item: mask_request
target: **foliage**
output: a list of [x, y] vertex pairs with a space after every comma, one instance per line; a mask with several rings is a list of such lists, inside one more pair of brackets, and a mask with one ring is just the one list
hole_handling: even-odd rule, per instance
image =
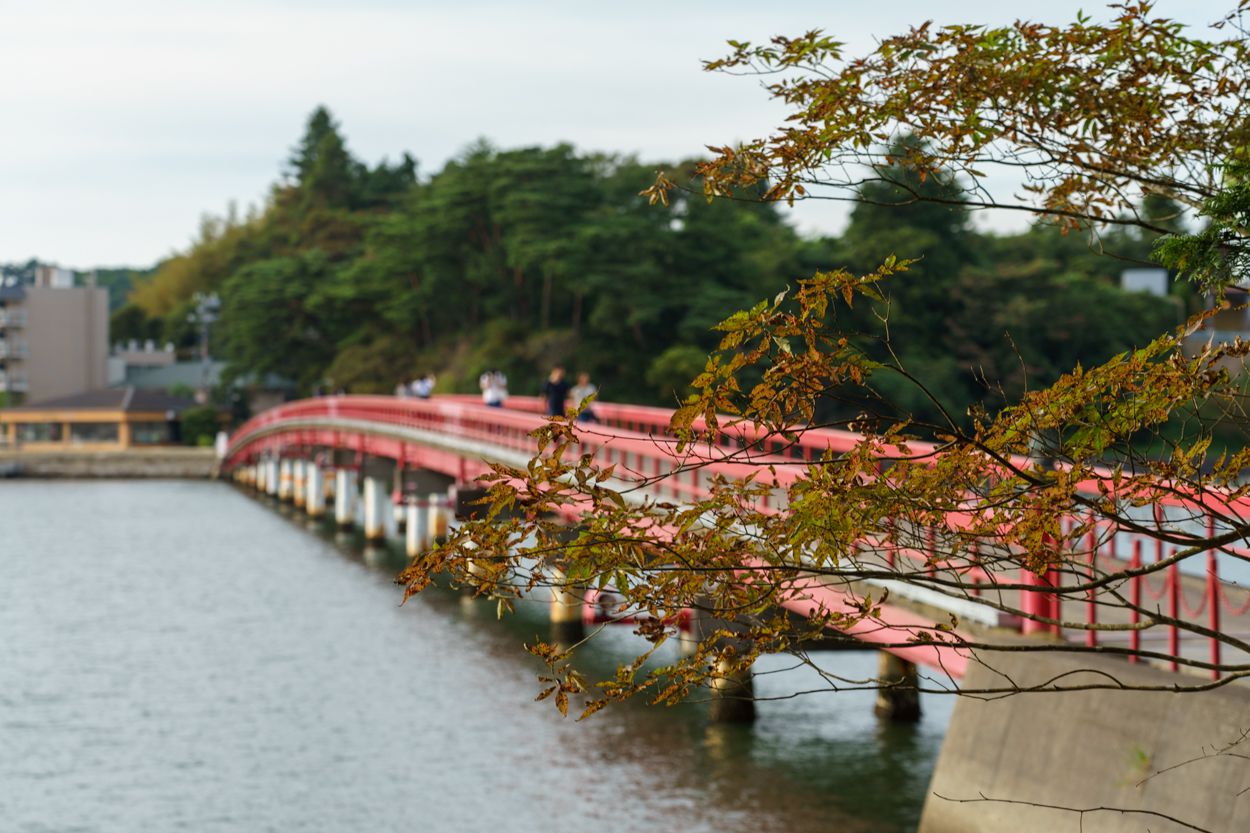
[[[816, 30], [795, 38], [777, 37], [766, 45], [732, 42], [732, 54], [707, 64], [710, 70], [767, 74], [769, 92], [792, 110], [788, 128], [767, 138], [717, 150], [719, 155], [700, 166], [706, 195], [723, 195], [768, 181], [768, 198], [790, 200], [883, 188], [889, 192], [880, 202], [893, 205], [932, 203], [1023, 211], [1053, 220], [1065, 229], [1089, 228], [1090, 223], [1141, 227], [1163, 234], [1175, 227], [1156, 211], [1142, 210], [1143, 197], [1164, 198], [1195, 212], [1219, 215], [1246, 162], [1250, 56], [1238, 14], [1245, 1], [1219, 25], [1230, 34], [1210, 41], [1190, 36], [1181, 23], [1156, 16], [1148, 1], [1113, 5], [1114, 18], [1104, 25], [1082, 15], [1069, 27], [1021, 21], [1011, 26], [952, 25], [936, 29], [927, 23], [885, 40], [868, 56], [847, 60], [842, 44]], [[1186, 271], [1204, 288], [1237, 280], [1246, 227], [1228, 221], [1214, 237], [1191, 239]], [[988, 176], [1004, 171], [1027, 178], [1017, 193], [1002, 194], [990, 189]], [[915, 186], [936, 175], [957, 184], [958, 193], [925, 193]], [[649, 193], [664, 198], [669, 186], [663, 177]], [[882, 175], [882, 170], [902, 168], [907, 176]]]
[[688, 389], [689, 381], [701, 372], [706, 360], [706, 354], [693, 346], [679, 345], [668, 349], [653, 361], [647, 372], [647, 381], [656, 387], [663, 399], [672, 402], [683, 400]]
[[[1231, 372], [1250, 351], [1241, 339], [1202, 344], [1190, 338], [1215, 313], [1200, 313], [1173, 327], [1188, 300], [1124, 296], [1050, 230], [977, 245], [965, 212], [987, 206], [1025, 210], [1143, 258], [1151, 249], [1203, 289], [1241, 280], [1247, 198], [1236, 177], [1244, 146], [1245, 40], [1240, 36], [1208, 44], [1141, 4], [1127, 4], [1107, 26], [1083, 18], [1066, 29], [1023, 22], [1007, 28], [922, 26], [882, 44], [867, 58], [842, 60], [840, 45], [817, 32], [759, 47], [743, 44], [709, 68], [771, 73], [770, 91], [793, 109], [787, 128], [696, 165], [712, 205], [750, 188], [772, 201], [805, 198], [824, 188], [858, 201], [848, 236], [834, 245], [848, 261], [885, 258], [865, 268], [826, 268], [719, 323], [720, 339], [672, 422], [672, 471], [654, 476], [601, 453], [571, 419], [552, 419], [536, 435], [540, 451], [524, 469], [495, 466], [484, 520], [469, 523], [403, 574], [412, 595], [442, 573], [505, 607], [538, 588], [611, 590], [651, 645], [610, 680], [592, 685], [574, 669], [568, 648], [539, 642], [530, 649], [548, 664], [547, 690], [562, 713], [581, 694], [585, 715], [637, 694], [668, 704], [745, 666], [761, 652], [789, 651], [810, 662], [800, 646], [829, 627], [893, 633], [895, 649], [939, 642], [990, 662], [997, 650], [1083, 651], [1169, 662], [1218, 675], [1216, 682], [1183, 676], [1167, 690], [1200, 690], [1250, 676], [1244, 641], [1130, 597], [1130, 584], [1214, 551], [1239, 552], [1250, 531], [1244, 513], [1250, 450], [1215, 451], [1214, 433], [1230, 424], [1245, 432], [1244, 387]], [[892, 624], [882, 613], [890, 595], [862, 582], [886, 579], [1009, 615], [1044, 629], [1088, 634], [1088, 643], [1001, 643], [970, 635], [956, 616], [928, 627]], [[1179, 656], [1098, 636], [1173, 627], [1232, 648], [1220, 657]], [[691, 609], [717, 621], [691, 655], [658, 669], [643, 666]], [[1160, 558], [1144, 565], [1094, 557], [1118, 529], [1157, 543]], [[853, 429], [849, 446], [808, 461], [789, 452], [812, 431]], [[1021, 197], [998, 195], [985, 186], [982, 168], [993, 164], [1025, 171], [1028, 181]], [[663, 173], [645, 195], [686, 215], [698, 200]], [[1038, 598], [1096, 605], [1098, 620], [1064, 618], [1061, 608], [1027, 603]], [[1184, 235], [1167, 207], [1175, 202], [1205, 218], [1207, 229]], [[1132, 687], [1118, 678], [1071, 683], [1060, 676], [1039, 690]], [[697, 476], [711, 493], [675, 501], [671, 491]], [[964, 387], [969, 363], [986, 375], [979, 398]], [[1167, 501], [1187, 522], [1148, 520]], [[779, 611], [797, 599], [811, 615], [793, 620]], [[831, 689], [876, 684], [824, 675]], [[817, 590], [841, 593], [843, 607], [825, 605]], [[556, 519], [580, 517], [575, 538]], [[1000, 327], [1011, 330], [1010, 350], [994, 337]], [[949, 692], [953, 681], [938, 679], [929, 689]], [[978, 695], [1011, 693], [1011, 681]]]
[[110, 340], [115, 343], [135, 340], [141, 344], [148, 339], [156, 340], [161, 337], [163, 330], [161, 319], [150, 318], [142, 308], [132, 303], [126, 303], [111, 314], [109, 322], [109, 332]]
[[180, 415], [181, 435], [184, 444], [194, 446], [210, 445], [221, 427], [217, 410], [210, 406], [195, 406], [183, 410]]

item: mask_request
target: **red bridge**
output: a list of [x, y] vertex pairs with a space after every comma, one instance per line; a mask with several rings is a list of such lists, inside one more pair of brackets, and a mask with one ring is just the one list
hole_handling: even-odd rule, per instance
[[[888, 587], [891, 603], [882, 608], [879, 620], [862, 620], [848, 635], [880, 646], [900, 658], [960, 678], [968, 668], [969, 651], [947, 644], [934, 644], [935, 622], [957, 617], [956, 641], [1064, 639], [1088, 646], [1121, 645], [1131, 662], [1143, 656], [1174, 671], [1185, 665], [1217, 677], [1231, 666], [1222, 651], [1250, 630], [1250, 593], [1220, 575], [1249, 576], [1247, 549], [1231, 546], [1209, 552], [1198, 570], [1173, 563], [1151, 575], [1136, 575], [1117, 588], [1141, 610], [1156, 610], [1164, 624], [1135, 610], [1109, 631], [1080, 628], [1081, 623], [1098, 623], [1106, 608], [1092, 589], [1085, 600], [1057, 599], [1045, 581], [1025, 571], [1007, 577], [970, 563], [942, 566], [931, 544], [879, 550], [875, 563], [888, 570], [907, 571], [906, 582], [877, 577], [865, 583]], [[333, 492], [340, 523], [355, 521], [356, 478], [361, 475], [365, 536], [385, 536], [392, 504], [404, 503], [410, 554], [418, 551], [437, 531], [440, 515], [426, 511], [426, 495], [402, 495], [387, 479], [367, 473], [368, 460], [384, 461], [401, 471], [437, 473], [465, 487], [496, 462], [523, 468], [535, 451], [531, 432], [544, 423], [539, 400], [513, 397], [507, 409], [488, 407], [470, 396], [442, 396], [424, 400], [376, 396], [338, 396], [291, 402], [256, 416], [233, 434], [222, 467], [225, 473], [276, 496], [293, 499], [314, 516], [326, 511], [325, 496]], [[670, 410], [596, 402], [597, 423], [588, 425], [581, 436], [582, 451], [603, 465], [616, 464], [618, 478], [637, 481], [645, 497], [686, 503], [707, 496], [713, 476], [743, 477], [769, 462], [777, 467], [774, 503], [784, 499], [784, 486], [804, 476], [805, 462], [853, 448], [857, 434], [816, 428], [802, 432], [795, 443], [760, 436], [757, 455], [748, 463], [732, 457], [685, 468], [669, 432]], [[1092, 568], [1102, 563], [1120, 570], [1166, 560], [1173, 551], [1158, 539], [1118, 529], [1104, 529], [1072, 544]], [[797, 582], [783, 604], [803, 616], [818, 608], [839, 611], [862, 590], [813, 578]], [[1215, 521], [1195, 513], [1195, 502], [1173, 497], [1144, 522], [1215, 530]], [[1196, 636], [1178, 622], [1198, 623], [1224, 639]], [[955, 595], [940, 579], [953, 577], [967, 590]], [[590, 616], [595, 606], [576, 601]]]

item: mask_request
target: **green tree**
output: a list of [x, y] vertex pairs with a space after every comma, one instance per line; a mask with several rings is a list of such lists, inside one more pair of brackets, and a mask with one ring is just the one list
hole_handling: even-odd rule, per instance
[[334, 351], [334, 340], [323, 319], [316, 314], [309, 301], [331, 268], [327, 259], [321, 252], [313, 251], [294, 257], [273, 258], [247, 265], [228, 278], [223, 287], [222, 319], [229, 322], [226, 348], [236, 375], [242, 370], [259, 375], [271, 373], [294, 380], [306, 392], [317, 384]]
[[161, 320], [149, 318], [143, 309], [132, 303], [128, 303], [117, 310], [110, 316], [109, 327], [109, 337], [114, 342], [125, 342], [131, 340], [142, 342], [149, 339], [159, 339], [162, 334]]

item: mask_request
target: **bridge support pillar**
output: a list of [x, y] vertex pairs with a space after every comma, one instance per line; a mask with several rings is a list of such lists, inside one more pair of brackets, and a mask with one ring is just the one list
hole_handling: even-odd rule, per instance
[[265, 466], [263, 460], [258, 460], [251, 466], [252, 472], [252, 481], [251, 485], [258, 491], [262, 492], [265, 490], [264, 479]]
[[293, 459], [291, 463], [292, 469], [292, 502], [298, 508], [303, 508], [305, 504], [306, 484], [306, 476], [305, 472], [306, 464], [304, 460], [298, 459]]
[[324, 480], [324, 473], [319, 464], [315, 462], [308, 462], [305, 466], [305, 508], [308, 515], [313, 518], [319, 518], [325, 513], [326, 503], [326, 492]]
[[727, 650], [718, 657], [711, 683], [711, 696], [709, 717], [713, 722], [730, 723], [749, 723], [755, 720], [756, 712], [753, 694], [753, 677], [750, 665], [744, 668], [739, 666], [738, 658], [735, 652]]
[[270, 458], [266, 463], [266, 473], [265, 477], [266, 489], [266, 493], [271, 496], [275, 497], [279, 496], [281, 464], [277, 458]]
[[896, 722], [915, 722], [920, 719], [921, 713], [917, 667], [912, 663], [902, 659], [886, 651], [881, 651], [879, 655], [878, 688], [874, 711], [877, 716]]
[[391, 510], [390, 503], [390, 491], [388, 482], [375, 477], [365, 476], [363, 483], [364, 525], [364, 534], [367, 541], [383, 541], [386, 536], [386, 515]]
[[439, 496], [433, 495], [429, 498], [426, 512], [428, 520], [427, 534], [431, 544], [446, 537], [449, 531], [450, 513], [446, 503]]
[[355, 499], [356, 495], [355, 472], [350, 469], [341, 468], [337, 470], [335, 478], [335, 520], [339, 527], [344, 528], [351, 527], [355, 522]]
[[430, 502], [428, 498], [410, 497], [405, 505], [406, 521], [405, 529], [406, 553], [411, 558], [415, 558], [430, 548], [432, 539], [430, 532]]
[[292, 460], [288, 458], [284, 458], [279, 461], [278, 468], [278, 483], [277, 496], [280, 501], [290, 501], [293, 496], [293, 473]]
[[567, 581], [565, 572], [559, 568], [552, 568], [551, 573], [551, 602], [550, 607], [551, 637], [554, 642], [569, 644], [581, 641], [585, 635], [583, 616], [584, 595], [581, 588]]

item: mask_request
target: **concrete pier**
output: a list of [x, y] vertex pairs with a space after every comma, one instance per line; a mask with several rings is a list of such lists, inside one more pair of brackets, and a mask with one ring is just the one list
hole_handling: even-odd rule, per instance
[[716, 663], [714, 675], [711, 682], [711, 697], [709, 717], [713, 722], [738, 723], [750, 723], [756, 719], [756, 711], [753, 696], [753, 679], [750, 667], [739, 668], [736, 653], [728, 651], [721, 654]]
[[305, 500], [305, 487], [306, 483], [305, 472], [306, 464], [304, 460], [298, 459], [291, 460], [292, 472], [292, 502], [298, 508], [303, 508]]
[[266, 494], [274, 497], [278, 497], [280, 486], [280, 475], [281, 467], [278, 458], [271, 458], [266, 461], [266, 473], [265, 477], [266, 489]]
[[583, 619], [583, 607], [584, 595], [580, 588], [567, 583], [564, 571], [554, 567], [551, 571], [551, 596], [550, 611], [551, 637], [554, 642], [569, 644], [581, 641], [586, 634]]
[[431, 547], [429, 498], [411, 497], [405, 506], [405, 529], [406, 553], [411, 558], [416, 558]]
[[381, 541], [385, 539], [387, 531], [386, 517], [391, 507], [389, 483], [374, 476], [365, 476], [363, 483], [362, 495], [364, 515], [364, 534], [367, 541]]
[[348, 528], [355, 524], [356, 476], [354, 470], [343, 468], [336, 471], [334, 492], [335, 500], [335, 520], [340, 528]]
[[896, 722], [917, 722], [921, 716], [920, 698], [918, 688], [919, 681], [917, 668], [914, 664], [886, 651], [879, 652], [878, 689], [874, 711], [877, 716]]
[[277, 496], [280, 501], [291, 501], [293, 494], [293, 473], [292, 460], [288, 458], [284, 458], [279, 461], [278, 468], [278, 473]]
[[432, 543], [445, 538], [448, 534], [450, 518], [450, 512], [446, 505], [439, 500], [432, 496], [427, 506], [428, 534]]
[[308, 462], [305, 467], [305, 509], [308, 515], [313, 518], [319, 518], [325, 513], [326, 503], [326, 493], [324, 473], [319, 465], [315, 462]]

